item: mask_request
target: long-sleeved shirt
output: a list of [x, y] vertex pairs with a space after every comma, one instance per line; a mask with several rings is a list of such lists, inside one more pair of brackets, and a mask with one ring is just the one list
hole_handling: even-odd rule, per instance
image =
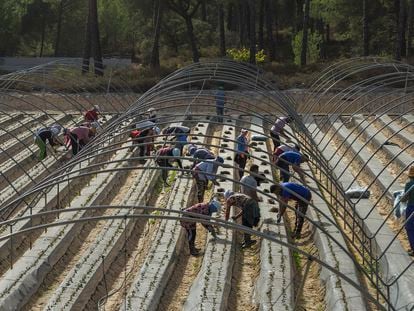
[[78, 127], [72, 128], [70, 131], [70, 133], [75, 134], [79, 140], [79, 141], [83, 141], [85, 143], [89, 142], [90, 138], [89, 136], [90, 130], [88, 127], [84, 126], [80, 126]]
[[248, 151], [248, 142], [247, 137], [241, 134], [241, 135], [238, 136], [236, 140], [237, 142], [237, 152], [239, 153], [243, 153], [243, 152], [247, 153]]
[[98, 113], [94, 110], [88, 110], [90, 111], [86, 111], [85, 116], [85, 120], [89, 121], [90, 122], [97, 121], [98, 119]]
[[409, 182], [406, 183], [405, 188], [405, 192], [407, 192], [411, 189], [410, 193], [408, 195], [407, 205], [414, 205], [414, 188], [412, 189], [410, 188], [414, 187], [414, 178], [411, 178]]
[[280, 155], [279, 160], [282, 160], [281, 164], [282, 163], [292, 165], [300, 165], [302, 159], [302, 155], [300, 153], [293, 151], [286, 151]]
[[288, 117], [281, 117], [277, 119], [271, 129], [271, 132], [277, 135], [281, 132], [287, 123], [286, 120], [287, 122]]
[[[208, 203], [199, 203], [185, 209], [183, 211], [199, 214], [211, 216], [209, 205]], [[181, 226], [185, 228], [186, 229], [196, 229], [196, 222], [181, 221]], [[208, 225], [203, 224], [204, 228], [205, 227], [209, 230], [209, 232], [212, 227]]]
[[249, 175], [247, 176], [243, 176], [241, 180], [240, 179], [241, 185], [241, 193], [244, 194], [245, 194], [258, 201], [259, 199], [257, 193], [257, 188], [258, 184], [256, 180], [253, 176]]
[[206, 160], [196, 165], [194, 169], [193, 169], [198, 179], [205, 181], [208, 180], [215, 180], [217, 172], [218, 166], [215, 162], [215, 160]]
[[54, 134], [50, 128], [42, 128], [37, 130], [36, 135], [38, 137], [45, 143], [46, 143], [47, 139], [52, 147], [53, 146], [55, 145], [57, 135]]
[[243, 211], [249, 200], [251, 200], [252, 199], [248, 196], [244, 194], [238, 193], [236, 193], [232, 195], [226, 200], [227, 209], [226, 207], [225, 215], [225, 219], [228, 219], [230, 214], [230, 207], [233, 206], [237, 207]]
[[[166, 147], [159, 149], [156, 154], [161, 157], [173, 157], [173, 149], [175, 148], [169, 147]], [[176, 158], [174, 158], [173, 161], [177, 162], [178, 166], [182, 169], [183, 167], [180, 159]], [[159, 164], [165, 160], [167, 159], [158, 159], [157, 161], [158, 163]], [[168, 162], [168, 158], [166, 163], [167, 164]], [[161, 162], [159, 161], [161, 160]]]
[[281, 197], [285, 199], [289, 199], [298, 201], [302, 201], [303, 200], [299, 197], [302, 197], [307, 200], [311, 200], [311, 191], [306, 187], [299, 184], [294, 183], [290, 182], [283, 182], [285, 183], [281, 183], [282, 188]]

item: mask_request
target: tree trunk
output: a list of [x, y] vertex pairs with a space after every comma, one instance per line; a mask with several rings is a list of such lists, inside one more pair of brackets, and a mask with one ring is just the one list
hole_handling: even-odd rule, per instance
[[56, 57], [60, 56], [60, 49], [61, 31], [62, 25], [63, 7], [63, 1], [65, 0], [61, 0], [59, 4], [58, 12], [57, 27], [56, 36], [55, 47], [54, 56]]
[[273, 24], [272, 15], [273, 17], [273, 12], [270, 0], [265, 0], [265, 14], [266, 34], [267, 48], [269, 55], [269, 57], [271, 61], [275, 60], [275, 44], [273, 34], [273, 30], [272, 26]]
[[234, 7], [233, 3], [228, 3], [227, 8], [227, 30], [230, 31], [234, 31], [236, 30], [234, 26], [234, 13], [233, 11]]
[[301, 63], [300, 61], [301, 66], [305, 66], [307, 62], [307, 58], [308, 40], [308, 32], [309, 16], [310, 4], [310, 0], [305, 0], [305, 9], [303, 21], [303, 35], [302, 39], [301, 58]]
[[303, 11], [303, 1], [305, 0], [296, 0], [296, 18], [295, 29], [296, 33], [302, 30], [303, 22], [304, 18]]
[[91, 53], [91, 28], [90, 23], [91, 19], [90, 14], [91, 16], [91, 12], [89, 9], [88, 15], [86, 29], [85, 43], [83, 55], [82, 72], [84, 74], [88, 72], [89, 72], [90, 61]]
[[403, 45], [404, 25], [404, 20], [405, 4], [405, 0], [398, 0], [400, 1], [396, 1], [396, 12], [398, 12], [397, 27], [397, 31], [395, 47], [395, 59], [399, 61], [401, 60], [402, 50]]
[[248, 9], [249, 15], [249, 37], [250, 53], [250, 57], [249, 62], [253, 64], [257, 63], [256, 62], [256, 32], [255, 21], [256, 15], [255, 0], [249, 0], [249, 11]]
[[198, 61], [199, 63], [199, 52], [197, 46], [196, 39], [194, 33], [193, 25], [191, 16], [186, 16], [185, 18], [187, 29], [187, 31], [189, 38], [192, 51], [193, 58], [193, 62], [197, 63]]
[[41, 46], [40, 50], [39, 57], [43, 57], [44, 43], [45, 39], [46, 23], [46, 16], [43, 15], [42, 20], [42, 25], [41, 42]]
[[363, 56], [368, 56], [369, 54], [369, 31], [368, 27], [369, 21], [368, 23], [367, 8], [367, 0], [363, 0], [362, 7], [363, 5], [362, 12], [363, 16], [362, 20], [363, 22]]
[[226, 56], [225, 37], [225, 31], [224, 18], [224, 14], [223, 3], [219, 0], [218, 7], [218, 14], [219, 34], [219, 40], [220, 56], [224, 57], [225, 56]]
[[407, 36], [407, 51], [406, 53], [407, 57], [411, 57], [413, 55], [412, 40], [413, 33], [414, 27], [413, 29], [414, 11], [414, 0], [410, 0], [409, 8], [409, 12], [407, 21], [408, 25]]
[[326, 24], [326, 43], [329, 44], [330, 42], [330, 25], [328, 24]]
[[243, 6], [244, 1], [242, 0], [241, 1], [239, 4], [239, 37], [240, 47], [244, 47], [245, 45], [245, 15], [244, 4]]
[[154, 35], [151, 55], [150, 60], [150, 67], [154, 69], [159, 69], [160, 67], [159, 50], [159, 42], [163, 10], [163, 0], [157, 0], [155, 5], [154, 8]]
[[91, 25], [92, 29], [91, 37], [92, 41], [92, 52], [94, 59], [94, 69], [95, 75], [102, 76], [104, 75], [103, 68], [102, 54], [101, 50], [98, 19], [97, 8], [97, 0], [89, 0], [91, 1], [92, 17], [92, 21]]
[[200, 5], [201, 11], [201, 20], [205, 22], [207, 21], [207, 13], [206, 4], [206, 0], [201, 0], [201, 7]]
[[260, 50], [264, 49], [264, 1], [266, 0], [260, 0], [259, 3], [259, 23], [258, 28], [259, 26], [258, 33], [258, 49]]

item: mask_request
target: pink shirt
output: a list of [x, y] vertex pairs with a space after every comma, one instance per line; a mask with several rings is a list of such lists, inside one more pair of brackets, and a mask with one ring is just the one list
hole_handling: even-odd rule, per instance
[[81, 140], [86, 143], [87, 142], [89, 141], [89, 128], [85, 126], [81, 126], [71, 129], [71, 133], [76, 134], [79, 140]]

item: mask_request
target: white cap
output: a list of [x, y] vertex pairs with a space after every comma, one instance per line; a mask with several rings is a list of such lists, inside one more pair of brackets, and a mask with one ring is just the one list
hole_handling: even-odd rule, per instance
[[97, 122], [91, 122], [90, 125], [90, 127], [96, 129], [100, 127], [100, 124]]
[[96, 111], [100, 112], [100, 108], [99, 105], [94, 105], [94, 110], [96, 110]]
[[50, 129], [53, 135], [57, 136], [57, 134], [58, 136], [62, 128], [60, 125], [55, 124], [51, 126]]

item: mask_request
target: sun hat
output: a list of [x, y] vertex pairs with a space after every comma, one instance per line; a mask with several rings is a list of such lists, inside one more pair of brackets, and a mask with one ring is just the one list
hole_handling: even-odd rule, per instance
[[235, 193], [231, 190], [226, 190], [224, 194], [224, 197], [227, 201], [228, 198], [234, 194]]
[[180, 155], [180, 149], [176, 148], [175, 147], [172, 151], [172, 155], [175, 157], [179, 157]]
[[213, 200], [209, 202], [209, 208], [211, 213], [220, 213], [221, 209], [221, 203], [214, 199]]

